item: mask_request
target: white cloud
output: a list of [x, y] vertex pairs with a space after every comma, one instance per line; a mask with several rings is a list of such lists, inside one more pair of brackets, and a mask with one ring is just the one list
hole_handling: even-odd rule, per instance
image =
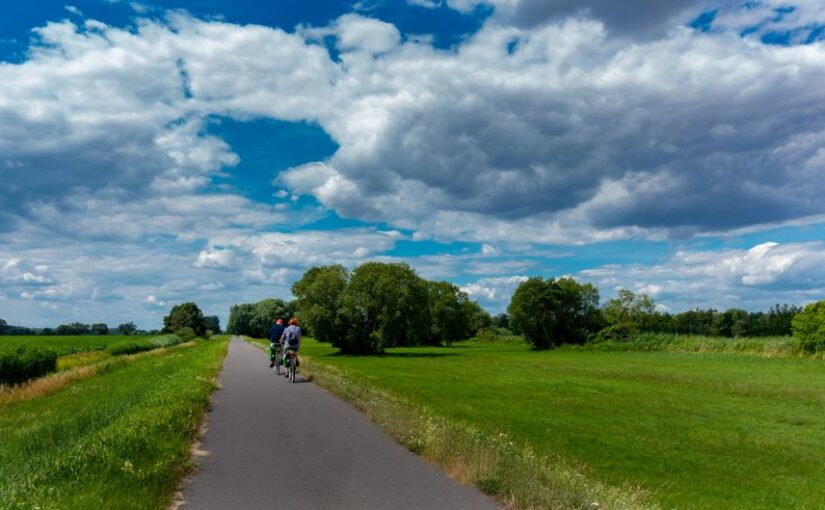
[[230, 250], [213, 250], [201, 251], [198, 255], [197, 259], [194, 263], [194, 266], [200, 268], [205, 268], [226, 269], [232, 267], [234, 260], [234, 253]]
[[508, 277], [483, 278], [475, 282], [470, 283], [461, 287], [461, 290], [468, 294], [471, 298], [476, 299], [482, 304], [495, 312], [501, 312], [505, 310], [513, 293], [520, 284], [528, 279], [526, 276], [511, 276]]
[[668, 260], [658, 265], [613, 265], [582, 271], [579, 276], [593, 282], [603, 291], [622, 287], [649, 294], [667, 304], [668, 308], [678, 311], [698, 306], [724, 308], [731, 306], [730, 301], [736, 299], [736, 305], [754, 309], [766, 309], [777, 302], [802, 303], [821, 298], [825, 293], [825, 243], [819, 242], [781, 244], [769, 241], [746, 249], [728, 249], [720, 251], [697, 251], [683, 250], [676, 253]]

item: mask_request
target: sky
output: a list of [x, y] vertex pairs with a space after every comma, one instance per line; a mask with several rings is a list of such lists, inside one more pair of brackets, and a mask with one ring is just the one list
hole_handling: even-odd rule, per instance
[[143, 329], [157, 328], [172, 305], [190, 300], [225, 323], [231, 304], [290, 297], [290, 286], [312, 265], [341, 264], [353, 268], [366, 261], [406, 262], [425, 278], [453, 281], [492, 313], [504, 312], [514, 289], [529, 276], [570, 277], [597, 285], [604, 302], [622, 288], [649, 294], [664, 311], [700, 308], [763, 310], [776, 303], [805, 304], [825, 297], [825, 5], [819, 0], [626, 0], [391, 0], [274, 2], [203, 0], [31, 0], [0, 3], [0, 316], [12, 324], [45, 327], [70, 322], [135, 322]]

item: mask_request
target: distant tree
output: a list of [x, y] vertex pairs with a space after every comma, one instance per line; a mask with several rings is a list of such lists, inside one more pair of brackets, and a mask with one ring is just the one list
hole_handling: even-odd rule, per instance
[[164, 322], [163, 333], [174, 333], [181, 328], [188, 327], [192, 328], [198, 336], [203, 336], [206, 331], [206, 325], [202, 312], [195, 303], [188, 302], [174, 306], [168, 315], [164, 317], [163, 324]]
[[427, 282], [428, 289], [430, 324], [430, 340], [434, 343], [439, 343], [443, 341], [450, 346], [452, 342], [469, 338], [470, 322], [473, 318], [466, 313], [465, 305], [469, 300], [467, 294], [463, 292], [454, 284], [445, 281], [435, 282]]
[[107, 324], [103, 323], [99, 323], [97, 324], [92, 324], [89, 329], [90, 333], [94, 335], [109, 335], [109, 328]]
[[513, 327], [530, 343], [537, 349], [546, 349], [566, 343], [574, 344], [583, 343], [601, 328], [602, 322], [599, 305], [599, 292], [592, 284], [580, 284], [571, 278], [551, 279], [544, 280], [540, 277], [533, 277], [519, 285], [511, 300], [508, 310]]
[[221, 333], [219, 316], [213, 315], [211, 316], [205, 316], [204, 319], [206, 326], [207, 331], [209, 331], [215, 334], [219, 334]]
[[53, 335], [55, 334], [54, 329], [46, 327], [48, 328], [44, 328], [41, 332], [41, 334], [47, 336]]
[[184, 327], [177, 330], [174, 334], [180, 337], [183, 341], [187, 342], [192, 340], [197, 337], [197, 335], [194, 330], [190, 327]]
[[492, 318], [492, 326], [499, 328], [509, 328], [509, 324], [510, 320], [509, 316], [505, 313], [500, 313]]
[[251, 324], [255, 311], [255, 305], [253, 304], [244, 303], [235, 305], [230, 308], [230, 312], [227, 324], [227, 333], [239, 335], [252, 336], [252, 329]]
[[468, 328], [467, 337], [472, 337], [478, 334], [479, 331], [483, 329], [488, 328], [494, 323], [489, 313], [480, 306], [477, 301], [467, 299], [469, 300], [463, 301], [463, 312]]
[[350, 282], [342, 296], [342, 314], [350, 324], [347, 330], [347, 337], [341, 344], [341, 351], [352, 353], [381, 353], [386, 347], [421, 344], [430, 335], [427, 284], [406, 264], [390, 264], [375, 262], [368, 262], [360, 266], [353, 272]]
[[283, 299], [271, 298], [262, 300], [254, 305], [252, 316], [250, 320], [250, 335], [257, 338], [263, 338], [267, 337], [270, 329], [277, 318], [289, 319], [292, 315], [294, 310], [289, 309]]
[[7, 326], [7, 322], [4, 319], [0, 318], [0, 329], [1, 329]]
[[137, 331], [137, 327], [134, 322], [130, 322], [121, 324], [117, 328], [121, 335], [134, 335]]
[[292, 293], [296, 298], [293, 307], [301, 320], [303, 326], [308, 326], [315, 338], [320, 341], [332, 343], [335, 347], [340, 347], [341, 343], [347, 334], [348, 321], [341, 315], [341, 299], [350, 279], [350, 272], [340, 264], [322, 267], [314, 267], [305, 272], [301, 279], [295, 282], [291, 288]]
[[56, 328], [56, 335], [86, 335], [90, 333], [90, 328], [88, 325], [77, 322], [66, 325], [61, 325]]
[[805, 352], [812, 353], [821, 352], [825, 352], [825, 300], [810, 304], [797, 314], [792, 321], [793, 334], [799, 347]]
[[653, 299], [645, 294], [636, 294], [628, 289], [620, 289], [616, 298], [610, 300], [603, 306], [602, 313], [607, 326], [600, 332], [600, 336], [606, 339], [627, 340], [643, 330], [655, 313], [655, 304]]

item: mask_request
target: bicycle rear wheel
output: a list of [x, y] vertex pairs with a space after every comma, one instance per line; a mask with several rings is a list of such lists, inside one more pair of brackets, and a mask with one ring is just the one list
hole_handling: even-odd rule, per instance
[[294, 356], [290, 356], [290, 380], [293, 384], [295, 381], [296, 361]]

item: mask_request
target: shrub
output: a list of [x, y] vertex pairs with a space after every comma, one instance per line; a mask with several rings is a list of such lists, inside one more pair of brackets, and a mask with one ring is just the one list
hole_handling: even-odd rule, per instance
[[825, 300], [806, 306], [803, 311], [797, 314], [792, 321], [793, 334], [796, 340], [798, 347], [804, 352], [808, 353], [825, 352]]
[[174, 334], [181, 338], [184, 342], [192, 340], [197, 337], [196, 333], [192, 328], [188, 327], [184, 327], [177, 330]]
[[17, 384], [27, 380], [43, 376], [56, 370], [58, 356], [56, 352], [36, 347], [26, 346], [0, 353], [0, 384]]

